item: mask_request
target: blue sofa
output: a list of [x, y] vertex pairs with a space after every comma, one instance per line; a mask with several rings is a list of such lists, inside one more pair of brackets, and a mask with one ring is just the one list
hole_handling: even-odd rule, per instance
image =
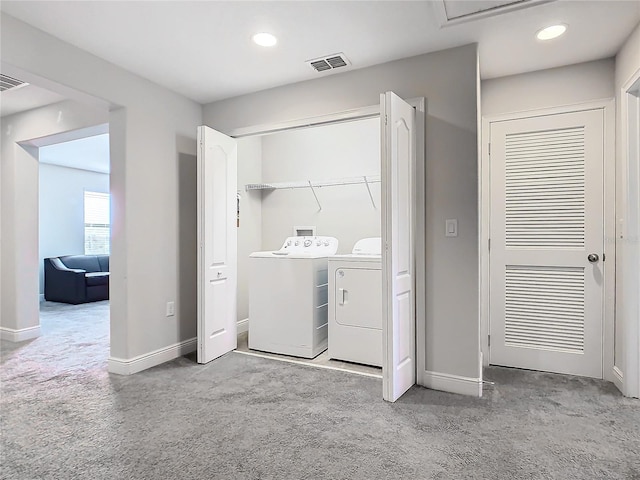
[[44, 290], [45, 300], [73, 304], [78, 304], [109, 299], [109, 255], [69, 255], [44, 259]]

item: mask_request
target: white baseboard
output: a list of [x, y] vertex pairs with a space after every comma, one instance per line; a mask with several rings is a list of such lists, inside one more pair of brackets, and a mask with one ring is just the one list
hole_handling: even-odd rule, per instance
[[108, 372], [121, 375], [130, 375], [161, 364], [192, 352], [196, 350], [197, 346], [197, 338], [192, 338], [164, 348], [128, 359], [123, 359], [114, 357], [110, 357], [108, 361]]
[[38, 337], [41, 335], [40, 326], [38, 326], [21, 329], [17, 329], [19, 330], [4, 327], [0, 327], [0, 339], [5, 340], [12, 342], [20, 342], [33, 339]]
[[616, 366], [614, 366], [612, 370], [613, 372], [613, 382], [616, 387], [619, 391], [624, 393], [624, 389], [623, 372]]
[[429, 371], [422, 372], [422, 380], [421, 385], [431, 389], [453, 393], [478, 397], [482, 397], [482, 380], [479, 378], [464, 377], [455, 375]]
[[240, 320], [237, 323], [237, 332], [238, 334], [243, 333], [248, 331], [249, 320], [250, 319], [247, 318]]

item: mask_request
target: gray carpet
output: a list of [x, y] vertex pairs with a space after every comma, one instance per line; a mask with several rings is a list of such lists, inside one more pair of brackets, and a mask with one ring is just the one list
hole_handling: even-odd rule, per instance
[[127, 378], [106, 373], [107, 348], [104, 304], [65, 309], [44, 305], [42, 338], [19, 344], [2, 343], [1, 405], [2, 449], [1, 479], [20, 479], [640, 479], [640, 402], [622, 397], [608, 382], [500, 368], [489, 368], [485, 376], [496, 382], [481, 400], [414, 387], [396, 405], [381, 401], [381, 380], [232, 353], [203, 367], [184, 357]]

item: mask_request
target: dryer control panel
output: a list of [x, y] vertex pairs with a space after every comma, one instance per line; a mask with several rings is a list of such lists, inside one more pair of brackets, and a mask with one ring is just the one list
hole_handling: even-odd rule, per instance
[[327, 236], [293, 236], [286, 239], [279, 251], [273, 253], [285, 255], [318, 255], [325, 256], [335, 255], [338, 248], [338, 241], [336, 238]]

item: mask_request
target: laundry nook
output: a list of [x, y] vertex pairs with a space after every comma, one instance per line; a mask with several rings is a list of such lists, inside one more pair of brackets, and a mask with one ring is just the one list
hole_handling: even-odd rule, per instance
[[[241, 335], [238, 349], [257, 355], [277, 355], [302, 361], [311, 361], [333, 367], [361, 369], [368, 367], [378, 376], [382, 365], [382, 281], [380, 260], [381, 228], [381, 191], [380, 116], [369, 117], [246, 137], [238, 140], [237, 207], [238, 321]], [[357, 267], [363, 263], [372, 268], [367, 270]], [[335, 277], [349, 270], [349, 277]], [[336, 295], [336, 287], [344, 297]]]

